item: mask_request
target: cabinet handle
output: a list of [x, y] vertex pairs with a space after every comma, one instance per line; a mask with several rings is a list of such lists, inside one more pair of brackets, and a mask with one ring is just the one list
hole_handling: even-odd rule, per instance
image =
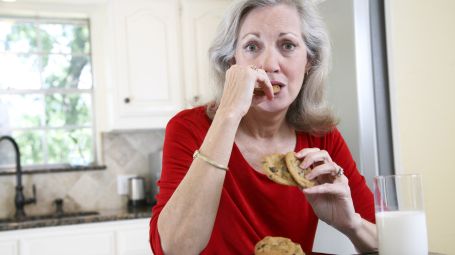
[[124, 101], [127, 105], [130, 101], [130, 98], [129, 97], [125, 97], [127, 98], [124, 98]]

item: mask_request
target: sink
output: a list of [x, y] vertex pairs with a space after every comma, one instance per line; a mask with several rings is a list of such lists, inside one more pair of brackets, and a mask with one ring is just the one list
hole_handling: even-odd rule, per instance
[[36, 215], [26, 216], [24, 219], [6, 218], [0, 219], [0, 224], [5, 223], [16, 223], [34, 221], [51, 220], [55, 220], [67, 218], [81, 217], [88, 216], [98, 215], [99, 213], [95, 211], [86, 211], [84, 212], [71, 212], [59, 214], [56, 213], [52, 214], [40, 215]]

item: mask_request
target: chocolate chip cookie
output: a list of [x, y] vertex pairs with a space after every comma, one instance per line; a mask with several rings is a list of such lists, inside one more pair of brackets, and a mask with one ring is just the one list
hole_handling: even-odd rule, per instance
[[291, 175], [287, 168], [284, 158], [285, 154], [273, 154], [264, 158], [264, 160], [262, 163], [262, 168], [264, 172], [271, 180], [280, 184], [294, 186], [298, 186], [298, 185]]
[[295, 181], [303, 188], [307, 188], [312, 187], [316, 185], [316, 182], [312, 180], [308, 180], [305, 176], [307, 174], [312, 170], [309, 168], [303, 169], [300, 167], [301, 161], [296, 157], [294, 152], [288, 152], [285, 156], [285, 160], [287, 168], [289, 172]]
[[277, 237], [267, 236], [255, 245], [255, 255], [305, 255], [300, 245], [300, 244], [293, 243], [291, 239], [283, 237]]

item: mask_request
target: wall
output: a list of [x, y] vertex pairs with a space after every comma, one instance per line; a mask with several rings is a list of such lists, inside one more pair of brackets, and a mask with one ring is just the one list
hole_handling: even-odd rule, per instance
[[[374, 107], [372, 99], [373, 91], [371, 64], [371, 56], [369, 46], [369, 28], [368, 3], [363, 0], [325, 0], [318, 5], [328, 29], [332, 50], [332, 63], [327, 83], [328, 87], [328, 100], [340, 121], [338, 128], [346, 141], [359, 169], [366, 179], [368, 184], [372, 184], [373, 177], [376, 173], [376, 165], [375, 134]], [[323, 222], [319, 221], [314, 244], [313, 251], [322, 253], [335, 254], [353, 254], [357, 252], [349, 239], [340, 232]]]
[[386, 2], [386, 12], [391, 83], [394, 131], [395, 155], [397, 172], [407, 173], [414, 172], [423, 174], [423, 181], [430, 250], [446, 254], [455, 254], [455, 222], [453, 218], [455, 213], [453, 182], [455, 178], [455, 158], [453, 154], [455, 150], [455, 57], [455, 1], [449, 0], [424, 1], [406, 0], [394, 1], [390, 0]]
[[[102, 155], [107, 166], [107, 170], [58, 173], [23, 175], [24, 192], [27, 198], [32, 196], [32, 184], [36, 185], [38, 203], [27, 205], [25, 210], [29, 215], [45, 214], [55, 212], [53, 201], [58, 198], [64, 198], [64, 210], [68, 212], [77, 211], [105, 210], [126, 208], [128, 197], [117, 195], [117, 175], [138, 175], [146, 178], [147, 190], [156, 192], [155, 184], [161, 170], [150, 165], [160, 165], [160, 163], [150, 161], [157, 159], [149, 156], [163, 148], [164, 130], [145, 130], [141, 131], [102, 133]], [[15, 210], [14, 203], [15, 188], [16, 182], [15, 176], [0, 176], [0, 218], [10, 217], [14, 215]]]

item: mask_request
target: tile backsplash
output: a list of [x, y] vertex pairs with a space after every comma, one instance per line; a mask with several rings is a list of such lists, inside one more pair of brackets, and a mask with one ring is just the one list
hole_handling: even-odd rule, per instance
[[[32, 185], [36, 185], [37, 197], [37, 203], [25, 207], [26, 214], [44, 214], [56, 211], [52, 201], [61, 197], [64, 201], [64, 210], [68, 212], [75, 211], [86, 211], [124, 208], [127, 204], [127, 196], [117, 194], [117, 175], [138, 175], [146, 178], [146, 188], [149, 198], [153, 198], [156, 188], [156, 180], [160, 173], [158, 158], [155, 154], [161, 150], [164, 138], [164, 130], [147, 130], [102, 133], [102, 163], [107, 166], [107, 170], [39, 174], [23, 175], [24, 193], [26, 197], [32, 197]], [[15, 211], [14, 200], [15, 193], [16, 177], [12, 176], [0, 176], [0, 218], [13, 216]]]

